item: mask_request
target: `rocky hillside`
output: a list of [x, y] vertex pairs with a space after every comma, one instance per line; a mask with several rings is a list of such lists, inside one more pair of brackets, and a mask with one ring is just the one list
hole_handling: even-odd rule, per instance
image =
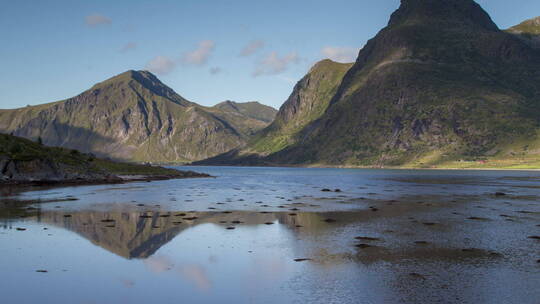
[[248, 140], [256, 133], [269, 125], [275, 117], [277, 112], [274, 108], [255, 102], [251, 102], [239, 103], [231, 101], [226, 101], [213, 106], [215, 107], [206, 108], [206, 110], [224, 121], [230, 122], [239, 133], [243, 134], [243, 138]]
[[295, 86], [292, 93], [281, 107], [274, 120], [269, 126], [257, 133], [247, 145], [209, 159], [198, 162], [196, 164], [251, 164], [255, 165], [265, 163], [264, 157], [280, 151], [295, 144], [302, 139], [298, 136], [301, 130], [309, 124], [322, 116], [327, 109], [340, 84], [343, 77], [354, 63], [339, 63], [326, 59], [315, 64], [310, 70]]
[[[228, 111], [222, 111], [217, 108], [206, 108], [186, 100], [161, 82], [151, 73], [144, 71], [128, 71], [96, 85], [79, 95], [63, 101], [13, 110], [0, 110], [0, 132], [9, 133], [34, 140], [41, 136], [44, 144], [52, 146], [59, 146], [120, 160], [160, 162], [184, 162], [207, 158], [234, 148], [245, 143], [251, 134], [267, 126], [269, 121], [239, 112], [233, 115]], [[268, 112], [267, 106], [251, 103], [245, 107], [252, 109], [249, 113]]]
[[495, 167], [510, 159], [509, 165], [540, 163], [540, 143], [538, 139], [540, 114], [540, 52], [521, 39], [500, 30], [482, 8], [472, 0], [402, 0], [400, 7], [391, 17], [387, 26], [365, 45], [353, 66], [347, 71], [323, 115], [318, 119], [312, 121], [294, 135], [295, 143], [268, 155], [261, 153], [228, 153], [206, 163], [380, 166], [403, 166], [420, 167], [447, 166], [460, 167], [461, 163], [484, 164]]
[[233, 101], [224, 101], [214, 106], [213, 108], [220, 110], [220, 111], [234, 113], [240, 116], [247, 117], [267, 123], [271, 123], [274, 119], [278, 111], [272, 107], [261, 104], [255, 101], [242, 103], [238, 103]]
[[92, 155], [69, 149], [53, 147], [47, 147], [40, 143], [30, 141], [26, 139], [0, 133], [0, 184], [55, 183], [112, 183], [121, 182], [127, 179], [145, 180], [192, 177], [205, 177], [209, 175], [181, 171], [159, 167], [115, 162], [97, 158]]
[[521, 23], [506, 30], [506, 31], [519, 37], [528, 43], [533, 47], [540, 48], [540, 17], [536, 17], [525, 21]]

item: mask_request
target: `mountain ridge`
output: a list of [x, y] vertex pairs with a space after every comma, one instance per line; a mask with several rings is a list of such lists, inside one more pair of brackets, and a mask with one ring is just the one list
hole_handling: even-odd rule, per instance
[[540, 53], [517, 37], [499, 30], [485, 11], [473, 0], [403, 0], [399, 9], [392, 14], [388, 26], [384, 28], [360, 50], [358, 58], [354, 64], [345, 74], [326, 111], [295, 134], [299, 140], [292, 145], [267, 155], [244, 150], [221, 155], [201, 163], [210, 164], [247, 164], [343, 166], [397, 166], [420, 167], [447, 166], [461, 167], [463, 161], [472, 166], [489, 161], [508, 161], [517, 166], [522, 162], [515, 155], [526, 157], [526, 162], [540, 163], [538, 133], [540, 122]]
[[60, 101], [41, 105], [9, 110], [0, 110], [0, 132], [9, 133], [35, 140], [40, 136], [46, 145], [71, 148], [118, 160], [142, 162], [187, 162], [212, 156], [244, 144], [252, 133], [266, 126], [266, 122], [241, 114], [235, 115], [196, 104], [187, 100], [168, 87], [150, 72], [130, 70], [98, 83], [77, 96]]

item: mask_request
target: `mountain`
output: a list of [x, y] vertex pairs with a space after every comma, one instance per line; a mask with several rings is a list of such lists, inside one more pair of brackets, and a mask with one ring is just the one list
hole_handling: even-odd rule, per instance
[[310, 70], [295, 86], [290, 96], [280, 108], [274, 120], [270, 125], [254, 135], [247, 145], [209, 159], [197, 162], [198, 165], [207, 163], [216, 164], [227, 164], [231, 163], [240, 164], [260, 164], [262, 156], [266, 156], [284, 149], [295, 144], [300, 140], [297, 136], [302, 129], [312, 122], [319, 118], [324, 114], [339, 86], [344, 75], [353, 64], [349, 63], [339, 63], [326, 59], [315, 64]]
[[[115, 159], [144, 162], [185, 162], [206, 158], [227, 151], [245, 143], [251, 134], [266, 126], [268, 122], [239, 112], [235, 115], [215, 108], [202, 107], [185, 99], [164, 84], [148, 71], [128, 71], [95, 85], [90, 89], [75, 97], [62, 101], [12, 110], [0, 110], [0, 132], [9, 133], [32, 139], [42, 138], [44, 144], [52, 146], [60, 146]], [[248, 108], [255, 113], [259, 108], [263, 112], [268, 111], [266, 106], [249, 104]]]
[[[209, 164], [263, 164], [357, 166], [399, 166], [422, 167], [445, 166], [459, 167], [468, 166], [520, 166], [540, 164], [540, 89], [540, 52], [516, 36], [499, 30], [488, 14], [473, 0], [402, 0], [399, 9], [393, 13], [387, 26], [365, 45], [353, 66], [346, 72], [323, 114], [295, 132], [292, 145], [277, 146], [273, 153], [267, 154], [256, 148], [233, 151], [203, 162]], [[308, 98], [300, 98], [299, 103], [308, 102]]]
[[506, 32], [513, 34], [519, 37], [528, 43], [532, 46], [536, 48], [540, 48], [540, 17], [536, 17], [525, 21], [521, 23], [506, 30]]
[[92, 155], [82, 153], [76, 150], [54, 147], [47, 147], [42, 144], [18, 137], [4, 134], [0, 134], [0, 185], [5, 184], [63, 183], [115, 183], [124, 181], [128, 175], [130, 179], [145, 180], [196, 177], [208, 177], [208, 175], [181, 171], [152, 166], [121, 163], [97, 158]]
[[226, 101], [206, 109], [208, 112], [213, 114], [217, 117], [229, 123], [242, 134], [245, 139], [249, 139], [254, 134], [269, 125], [273, 120], [277, 112], [274, 108], [255, 102], [251, 102], [239, 103], [231, 101]]
[[241, 116], [247, 117], [267, 123], [271, 123], [274, 119], [277, 113], [277, 110], [269, 106], [267, 106], [255, 101], [242, 103], [238, 103], [233, 101], [224, 101], [212, 107], [224, 112], [229, 112]]

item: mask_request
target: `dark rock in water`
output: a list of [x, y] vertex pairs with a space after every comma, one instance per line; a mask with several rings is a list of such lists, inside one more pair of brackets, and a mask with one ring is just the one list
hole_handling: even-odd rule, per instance
[[194, 220], [198, 218], [199, 217], [194, 216], [192, 217], [188, 217], [182, 219], [186, 220]]
[[268, 225], [272, 225], [275, 223], [271, 222], [266, 222], [263, 224]]
[[381, 239], [373, 237], [357, 236], [359, 237], [355, 237], [355, 239], [359, 240], [370, 241], [378, 241]]
[[540, 236], [530, 236], [527, 238], [531, 239], [540, 240]]
[[175, 214], [175, 216], [186, 216], [186, 213], [178, 213], [180, 214]]
[[335, 189], [334, 192], [342, 192], [342, 190], [338, 188], [339, 189]]
[[330, 192], [333, 190], [325, 188], [320, 191], [324, 192]]
[[378, 211], [380, 209], [376, 208], [371, 208], [371, 211], [374, 212]]
[[413, 273], [415, 272], [411, 273], [408, 275], [414, 278], [425, 280], [426, 278], [426, 277], [418, 273]]
[[293, 260], [296, 262], [310, 261], [312, 259], [306, 258], [298, 258]]
[[288, 210], [292, 211], [297, 211], [300, 209], [296, 208], [292, 208]]
[[27, 229], [25, 228], [16, 228], [17, 231], [24, 231]]
[[163, 214], [158, 217], [170, 217], [170, 214]]
[[506, 193], [502, 192], [497, 192], [496, 191], [495, 196], [506, 196]]
[[227, 221], [222, 220], [218, 222], [222, 224], [227, 223]]
[[324, 222], [331, 223], [333, 223], [337, 221], [334, 219], [328, 218], [324, 220]]
[[432, 226], [436, 225], [436, 223], [430, 222], [425, 222], [421, 224], [428, 226]]
[[66, 218], [69, 218], [73, 216], [69, 214], [67, 214], [63, 216]]
[[161, 228], [158, 226], [152, 226], [152, 228], [157, 229]]
[[472, 220], [479, 220], [484, 221], [488, 220], [487, 218], [477, 217], [470, 217], [467, 219]]
[[368, 244], [362, 243], [360, 244], [356, 244], [355, 247], [362, 249], [370, 248], [374, 246]]
[[104, 219], [102, 220], [101, 221], [101, 222], [106, 223], [111, 223], [116, 221], [113, 219]]
[[236, 228], [234, 226], [230, 226], [225, 228], [228, 230], [233, 230]]
[[426, 241], [415, 241], [414, 243], [418, 245], [425, 245], [430, 244]]
[[233, 212], [229, 211], [224, 211], [221, 213], [225, 214], [229, 214]]
[[300, 225], [295, 225], [296, 228], [301, 228], [304, 226]]
[[235, 220], [230, 222], [233, 224], [239, 224], [244, 223], [238, 220]]
[[36, 270], [36, 272], [41, 273], [46, 273], [49, 271], [41, 269], [40, 270]]

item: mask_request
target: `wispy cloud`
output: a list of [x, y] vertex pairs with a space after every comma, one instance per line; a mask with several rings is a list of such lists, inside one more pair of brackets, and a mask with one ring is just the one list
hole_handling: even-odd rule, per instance
[[240, 55], [241, 56], [246, 57], [251, 55], [255, 53], [261, 49], [265, 46], [265, 42], [260, 40], [254, 40], [249, 43], [241, 50]]
[[213, 67], [209, 69], [210, 74], [212, 75], [216, 75], [222, 72], [222, 68], [218, 67]]
[[138, 45], [134, 42], [127, 42], [120, 50], [120, 52], [124, 53], [132, 50], [136, 49]]
[[277, 52], [272, 52], [260, 61], [257, 65], [253, 74], [254, 78], [261, 75], [272, 75], [279, 74], [287, 70], [291, 63], [299, 63], [300, 59], [296, 52], [293, 52], [283, 56], [279, 56]]
[[175, 61], [166, 56], [157, 56], [146, 64], [146, 69], [149, 70], [149, 71], [160, 75], [164, 75], [168, 74], [173, 71], [176, 67], [176, 65]]
[[89, 15], [85, 17], [85, 22], [88, 26], [93, 27], [97, 27], [103, 25], [109, 25], [113, 22], [112, 21], [110, 18], [103, 15], [97, 14], [92, 14], [94, 15]]
[[195, 50], [185, 53], [182, 57], [182, 62], [186, 64], [199, 65], [203, 65], [207, 62], [213, 51], [215, 47], [215, 42], [210, 40], [205, 40], [200, 42], [199, 41], [199, 46]]
[[326, 58], [328, 58], [334, 61], [345, 63], [354, 62], [358, 56], [359, 48], [347, 47], [340, 47], [326, 46], [321, 50], [321, 54]]

